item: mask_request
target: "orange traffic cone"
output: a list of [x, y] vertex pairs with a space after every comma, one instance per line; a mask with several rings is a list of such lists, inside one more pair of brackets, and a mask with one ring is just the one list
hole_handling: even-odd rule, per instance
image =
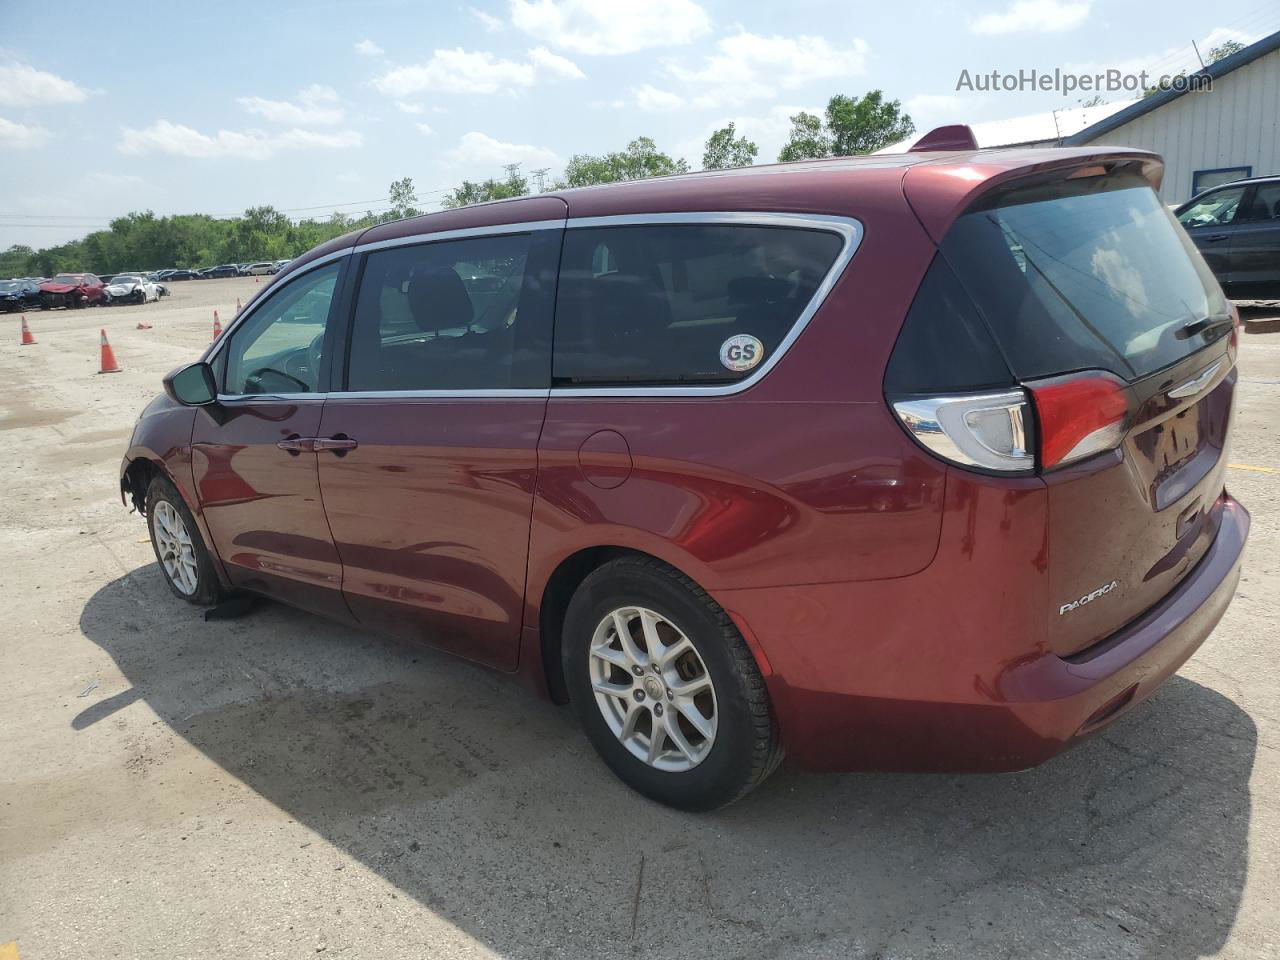
[[24, 314], [21, 318], [21, 345], [30, 345], [37, 343], [30, 330]]
[[104, 329], [100, 330], [100, 350], [101, 354], [100, 369], [99, 373], [109, 373], [122, 372], [118, 364]]
[[214, 310], [213, 335], [213, 340], [217, 340], [220, 336], [222, 332], [222, 329], [217, 309]]

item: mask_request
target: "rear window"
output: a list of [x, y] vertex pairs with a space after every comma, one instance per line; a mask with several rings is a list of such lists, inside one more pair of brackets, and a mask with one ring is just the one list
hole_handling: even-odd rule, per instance
[[571, 229], [565, 235], [556, 311], [553, 376], [561, 384], [614, 385], [733, 382], [749, 376], [772, 357], [809, 305], [842, 248], [843, 238], [831, 232], [784, 227], [680, 224]]
[[1132, 381], [1177, 362], [1226, 331], [1217, 324], [1189, 337], [1183, 328], [1192, 322], [1229, 317], [1229, 304], [1189, 238], [1145, 181], [1129, 174], [1025, 188], [1004, 194], [960, 218], [944, 240], [941, 250], [989, 325], [1017, 378], [1030, 379], [1086, 369], [1106, 369]]

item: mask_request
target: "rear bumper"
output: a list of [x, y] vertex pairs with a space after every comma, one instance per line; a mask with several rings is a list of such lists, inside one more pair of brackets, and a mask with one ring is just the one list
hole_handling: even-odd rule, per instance
[[[789, 761], [810, 769], [925, 771], [1012, 771], [1037, 765], [1088, 736], [1149, 696], [1192, 655], [1220, 621], [1235, 592], [1250, 516], [1238, 502], [1224, 495], [1221, 526], [1215, 541], [1195, 569], [1160, 604], [1102, 642], [1067, 659], [1041, 649], [1019, 659], [992, 665], [980, 648], [956, 650], [946, 645], [948, 637], [900, 643], [900, 668], [840, 681], [849, 689], [839, 689], [829, 680], [835, 671], [785, 637], [751, 634], [754, 617], [743, 597], [732, 597], [729, 608], [764, 662]], [[760, 600], [762, 605], [800, 602], [799, 617], [813, 620], [819, 608], [831, 606], [832, 596], [804, 596], [804, 588], [793, 588], [786, 594]], [[760, 622], [780, 623], [779, 615], [756, 606]], [[883, 652], [872, 649], [869, 660], [884, 665]], [[918, 614], [903, 608], [901, 619], [912, 620]], [[994, 638], [993, 648], [1003, 647], [1002, 638]], [[958, 624], [953, 637], [965, 634]]]

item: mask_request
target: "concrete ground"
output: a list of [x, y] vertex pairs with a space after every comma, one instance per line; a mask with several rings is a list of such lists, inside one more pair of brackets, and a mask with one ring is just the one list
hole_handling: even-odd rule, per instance
[[[271, 604], [243, 620], [207, 623], [164, 589], [140, 520], [119, 505], [117, 467], [134, 419], [167, 370], [193, 357], [208, 340], [214, 306], [228, 319], [253, 280], [179, 282], [163, 304], [31, 314], [37, 346], [18, 347], [17, 317], [0, 319], [0, 588], [5, 599], [0, 751], [0, 945], [14, 940], [23, 959], [349, 956], [364, 958], [582, 957], [1155, 958], [1280, 957], [1280, 682], [1277, 678], [1280, 606], [1280, 321], [1255, 320], [1242, 338], [1240, 403], [1228, 482], [1255, 515], [1245, 574], [1236, 601], [1207, 645], [1150, 701], [1083, 746], [1032, 772], [1002, 776], [808, 775], [783, 770], [742, 803], [710, 816], [676, 814], [629, 793], [597, 761], [566, 710], [534, 700], [502, 678], [420, 647], [388, 641]], [[98, 328], [105, 325], [124, 373], [98, 376]]]

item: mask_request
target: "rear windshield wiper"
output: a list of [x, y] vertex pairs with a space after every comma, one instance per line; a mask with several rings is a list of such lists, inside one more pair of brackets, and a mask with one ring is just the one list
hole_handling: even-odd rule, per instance
[[1174, 335], [1179, 339], [1186, 339], [1201, 333], [1207, 334], [1223, 326], [1230, 326], [1233, 322], [1231, 316], [1207, 317], [1190, 321], [1182, 326]]

